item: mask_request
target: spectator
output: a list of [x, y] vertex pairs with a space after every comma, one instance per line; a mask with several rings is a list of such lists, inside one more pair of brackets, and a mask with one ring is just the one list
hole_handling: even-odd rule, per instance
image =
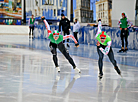
[[33, 34], [35, 23], [35, 19], [33, 14], [31, 18], [30, 18], [28, 23], [30, 31], [29, 34], [29, 38], [31, 38], [31, 29], [32, 31], [32, 37], [33, 39]]
[[74, 36], [78, 43], [78, 39], [77, 35], [79, 31], [80, 27], [80, 25], [78, 21], [77, 20], [76, 18], [73, 26], [73, 32]]
[[[128, 44], [128, 39], [127, 41], [128, 37], [128, 28], [132, 26], [132, 24], [126, 16], [125, 13], [122, 13], [122, 17], [119, 21], [118, 24], [120, 28], [121, 32], [120, 38], [121, 37], [122, 45], [121, 50], [118, 51], [120, 52], [125, 52], [129, 49], [127, 48]], [[124, 38], [125, 40], [125, 49], [124, 46]]]
[[[62, 27], [63, 35], [66, 36], [64, 35], [69, 35], [69, 31], [71, 30], [70, 27], [70, 21], [63, 15], [65, 14], [61, 14], [61, 19], [59, 25], [59, 32], [61, 32], [61, 25]], [[69, 39], [67, 39], [67, 47], [70, 47], [68, 43], [69, 41]], [[63, 40], [63, 44], [65, 41], [66, 40]]]

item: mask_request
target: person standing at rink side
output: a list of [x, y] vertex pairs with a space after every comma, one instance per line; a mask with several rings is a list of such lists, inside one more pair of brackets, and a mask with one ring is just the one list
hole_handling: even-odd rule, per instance
[[77, 35], [79, 31], [80, 27], [80, 25], [78, 21], [77, 20], [76, 18], [73, 26], [73, 30], [74, 36], [78, 43], [78, 39]]
[[111, 62], [114, 66], [114, 68], [120, 76], [121, 74], [121, 72], [117, 65], [117, 63], [115, 59], [114, 60], [114, 55], [111, 45], [111, 38], [105, 33], [107, 32], [101, 31], [102, 27], [101, 23], [101, 19], [99, 19], [98, 22], [98, 29], [97, 33], [95, 37], [98, 41], [97, 42], [97, 50], [99, 57], [98, 63], [99, 67], [99, 79], [102, 79], [103, 75], [103, 70], [102, 72], [103, 66], [103, 59], [104, 55], [107, 55], [109, 58]]
[[57, 53], [56, 49], [58, 48], [60, 51], [65, 57], [73, 67], [73, 69], [79, 73], [81, 72], [79, 68], [77, 68], [73, 60], [70, 56], [68, 52], [63, 43], [63, 39], [64, 40], [68, 38], [70, 38], [74, 40], [76, 46], [78, 46], [78, 44], [76, 40], [73, 35], [65, 35], [67, 36], [60, 35], [58, 31], [56, 29], [52, 34], [50, 28], [50, 27], [44, 16], [42, 17], [41, 18], [45, 24], [46, 28], [48, 31], [48, 37], [50, 40], [50, 45], [49, 46], [51, 50], [51, 52], [53, 55], [53, 60], [55, 65], [58, 72], [60, 72], [60, 69], [58, 64]]
[[29, 38], [31, 38], [31, 30], [32, 32], [32, 39], [33, 37], [33, 33], [35, 25], [35, 19], [33, 14], [31, 18], [30, 18], [28, 23], [30, 31], [29, 34]]
[[[69, 31], [71, 31], [70, 26], [70, 21], [63, 15], [65, 14], [61, 14], [61, 19], [59, 25], [59, 32], [61, 32], [61, 27], [62, 25], [62, 29], [64, 36], [67, 35], [69, 35]], [[70, 47], [68, 43], [69, 41], [69, 39], [67, 39], [67, 47]], [[63, 44], [65, 41], [66, 40], [63, 40]]]
[[[126, 16], [125, 13], [122, 13], [122, 18], [119, 20], [118, 25], [120, 28], [121, 32], [120, 37], [121, 37], [122, 45], [121, 50], [118, 51], [121, 52], [125, 52], [129, 49], [127, 47], [128, 45], [128, 37], [129, 31], [128, 33], [128, 28], [132, 26], [132, 24]], [[124, 46], [124, 38], [125, 40], [125, 49]]]

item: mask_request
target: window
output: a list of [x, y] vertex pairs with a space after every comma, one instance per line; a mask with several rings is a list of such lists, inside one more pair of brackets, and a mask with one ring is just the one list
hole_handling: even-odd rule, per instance
[[91, 18], [91, 12], [89, 12], [89, 18]]
[[103, 18], [104, 16], [104, 11], [103, 13]]
[[60, 5], [61, 7], [63, 3], [62, 0], [60, 0]]
[[51, 18], [53, 15], [53, 10], [51, 8]]
[[99, 6], [99, 12], [100, 10], [100, 4]]
[[37, 10], [35, 10], [35, 16], [37, 16]]
[[103, 11], [104, 9], [104, 2], [103, 4]]
[[56, 16], [56, 9], [54, 9], [54, 16]]
[[89, 17], [89, 12], [86, 12], [86, 17]]
[[86, 4], [89, 6], [86, 7], [90, 8], [90, 3]]
[[85, 16], [85, 12], [83, 10], [83, 18]]
[[85, 0], [82, 0], [82, 6], [85, 6]]
[[84, 14], [85, 18], [87, 14], [86, 13], [88, 12], [84, 11], [85, 16]]
[[78, 12], [76, 12], [75, 15], [75, 17], [79, 17]]
[[90, 2], [88, 0], [88, 8], [90, 8]]
[[91, 12], [90, 15], [91, 18], [93, 18], [93, 12]]
[[60, 8], [57, 13], [58, 16], [60, 16]]
[[85, 6], [86, 8], [88, 4], [86, 0], [85, 2]]
[[42, 5], [46, 4], [45, 3], [45, 0], [42, 0]]

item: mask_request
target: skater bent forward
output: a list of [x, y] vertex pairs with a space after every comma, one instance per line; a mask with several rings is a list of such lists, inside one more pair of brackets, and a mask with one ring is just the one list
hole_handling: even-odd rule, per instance
[[117, 65], [117, 63], [115, 59], [114, 60], [114, 55], [111, 45], [111, 38], [105, 33], [107, 32], [101, 31], [102, 26], [101, 23], [101, 19], [99, 19], [98, 22], [98, 30], [96, 36], [95, 36], [98, 41], [97, 42], [97, 50], [99, 57], [98, 63], [99, 67], [99, 78], [101, 79], [103, 75], [103, 70], [102, 72], [103, 64], [103, 59], [104, 55], [107, 55], [109, 58], [111, 62], [114, 66], [115, 69], [120, 76], [121, 74], [121, 72]]
[[46, 17], [42, 17], [40, 18], [44, 21], [47, 31], [48, 29], [48, 38], [50, 39], [50, 43], [49, 46], [51, 50], [51, 52], [53, 55], [53, 60], [55, 65], [58, 72], [60, 72], [60, 69], [58, 64], [57, 53], [56, 49], [58, 48], [60, 51], [65, 57], [73, 67], [73, 69], [79, 73], [81, 72], [79, 68], [77, 68], [73, 60], [70, 56], [68, 52], [63, 43], [63, 39], [64, 40], [68, 38], [70, 38], [74, 40], [76, 46], [78, 46], [79, 45], [73, 35], [68, 35], [64, 36], [60, 34], [59, 33], [56, 29], [52, 34], [50, 28], [50, 27], [48, 23], [45, 18]]

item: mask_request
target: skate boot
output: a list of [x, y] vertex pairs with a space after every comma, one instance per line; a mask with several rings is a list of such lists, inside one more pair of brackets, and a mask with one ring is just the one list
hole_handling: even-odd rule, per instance
[[126, 46], [124, 52], [127, 52], [128, 50], [128, 48]]
[[117, 67], [118, 66], [114, 67], [117, 73], [121, 76], [121, 72], [119, 68]]
[[80, 73], [81, 73], [80, 69], [76, 67], [74, 68], [75, 72]]
[[103, 76], [103, 74], [99, 73], [99, 77], [98, 75], [99, 79], [100, 80], [101, 80]]
[[74, 47], [79, 47], [79, 43], [78, 43], [74, 45], [76, 46]]
[[124, 52], [124, 47], [122, 47], [120, 51], [119, 49], [119, 52]]
[[60, 68], [58, 67], [56, 67], [57, 72], [60, 72]]

